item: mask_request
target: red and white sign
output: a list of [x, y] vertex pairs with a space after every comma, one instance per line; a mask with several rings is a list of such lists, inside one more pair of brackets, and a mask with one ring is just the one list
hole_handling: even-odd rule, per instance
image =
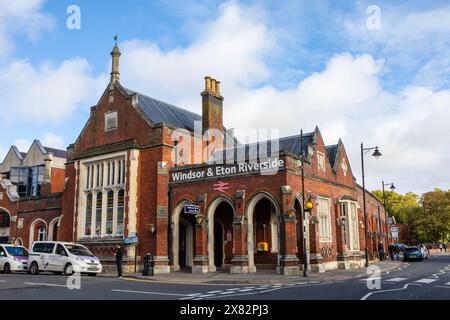
[[227, 190], [229, 190], [229, 183], [225, 183], [220, 181], [213, 185], [214, 187], [214, 191], [225, 192]]

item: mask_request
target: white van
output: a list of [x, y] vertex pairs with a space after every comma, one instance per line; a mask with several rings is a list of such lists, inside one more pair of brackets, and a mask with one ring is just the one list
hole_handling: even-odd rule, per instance
[[49, 271], [58, 274], [70, 275], [74, 273], [85, 273], [94, 276], [102, 272], [102, 266], [99, 259], [92, 254], [85, 246], [73, 243], [46, 241], [42, 241], [38, 242], [34, 242], [32, 245], [28, 260], [29, 273], [36, 275], [43, 271]]
[[8, 274], [12, 272], [21, 271], [27, 271], [27, 266], [28, 258], [29, 254], [27, 249], [21, 246], [9, 245], [10, 244], [0, 245], [0, 269], [3, 273]]

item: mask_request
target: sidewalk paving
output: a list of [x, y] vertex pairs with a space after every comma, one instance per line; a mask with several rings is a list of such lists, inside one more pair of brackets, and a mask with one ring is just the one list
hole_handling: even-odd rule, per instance
[[[322, 273], [312, 272], [308, 272], [307, 278], [302, 275], [298, 276], [286, 276], [278, 274], [274, 271], [270, 270], [263, 270], [255, 273], [245, 274], [232, 274], [225, 272], [220, 272], [201, 274], [194, 274], [186, 272], [176, 272], [168, 274], [158, 274], [154, 276], [143, 276], [138, 273], [124, 275], [126, 279], [133, 279], [144, 280], [151, 282], [182, 284], [231, 284], [229, 285], [240, 284], [267, 285], [296, 283], [300, 281], [303, 282], [313, 283], [335, 281], [340, 281], [368, 276], [366, 268], [360, 268], [345, 270], [333, 270]], [[380, 266], [381, 272], [384, 272], [399, 268], [403, 263], [400, 261], [388, 261], [370, 263], [372, 265]], [[115, 277], [117, 274], [105, 273], [98, 276], [101, 277]]]

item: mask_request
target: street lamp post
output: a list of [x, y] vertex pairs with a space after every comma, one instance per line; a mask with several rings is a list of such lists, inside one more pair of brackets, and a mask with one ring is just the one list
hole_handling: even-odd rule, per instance
[[388, 221], [388, 213], [386, 203], [385, 185], [386, 186], [390, 186], [391, 191], [394, 191], [395, 189], [394, 183], [384, 183], [384, 181], [382, 181], [382, 187], [383, 199], [383, 203], [385, 211], [385, 215], [386, 233], [386, 241], [389, 242], [389, 238]]
[[307, 258], [306, 237], [306, 224], [305, 203], [305, 197], [304, 176], [304, 161], [303, 140], [303, 130], [301, 130], [300, 140], [301, 160], [301, 170], [302, 192], [302, 219], [303, 241], [303, 276], [307, 277]]
[[373, 156], [378, 159], [382, 154], [380, 152], [378, 146], [377, 147], [365, 148], [364, 147], [363, 143], [361, 143], [361, 157], [362, 171], [363, 193], [363, 209], [364, 217], [365, 239], [365, 267], [369, 267], [368, 243], [368, 233], [367, 212], [366, 207], [365, 186], [365, 182], [364, 161], [364, 156], [365, 152], [370, 152], [368, 151], [374, 150]]

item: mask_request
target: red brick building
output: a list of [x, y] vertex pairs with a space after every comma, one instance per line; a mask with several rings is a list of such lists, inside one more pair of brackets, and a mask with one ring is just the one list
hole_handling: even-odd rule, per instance
[[64, 187], [65, 173], [65, 163], [66, 151], [45, 147], [36, 139], [27, 153], [19, 152], [16, 146], [11, 147], [4, 160], [0, 165], [0, 241], [19, 244], [28, 247], [33, 241], [42, 240], [57, 240], [59, 236], [58, 228], [61, 220], [62, 206], [62, 192]]
[[[133, 264], [142, 265], [142, 259], [148, 253], [155, 255], [155, 273], [166, 273], [184, 269], [194, 272], [211, 272], [223, 269], [233, 273], [245, 273], [268, 268], [284, 274], [297, 274], [302, 267], [303, 254], [306, 250], [308, 268], [319, 272], [332, 269], [358, 267], [364, 264], [365, 236], [362, 209], [361, 188], [357, 185], [342, 140], [331, 146], [326, 146], [319, 130], [301, 136], [294, 136], [248, 145], [241, 145], [223, 125], [224, 100], [220, 91], [220, 82], [207, 77], [202, 95], [202, 116], [123, 87], [119, 78], [120, 50], [116, 45], [113, 50], [111, 81], [96, 105], [92, 107], [89, 119], [75, 142], [68, 147], [65, 168], [64, 191], [62, 196], [55, 196], [55, 204], [48, 198], [48, 209], [61, 210], [58, 232], [58, 238], [85, 244], [107, 264], [113, 261], [114, 245], [127, 243], [125, 259], [128, 271], [133, 271]], [[374, 259], [373, 244], [385, 239], [385, 210], [375, 198], [368, 193], [367, 204], [369, 235], [369, 252]], [[305, 226], [302, 219], [304, 202], [311, 202], [315, 207], [305, 214]], [[301, 155], [304, 159], [304, 199], [302, 199]], [[27, 213], [27, 205], [24, 201], [22, 212]], [[302, 245], [305, 231], [306, 246]]]

